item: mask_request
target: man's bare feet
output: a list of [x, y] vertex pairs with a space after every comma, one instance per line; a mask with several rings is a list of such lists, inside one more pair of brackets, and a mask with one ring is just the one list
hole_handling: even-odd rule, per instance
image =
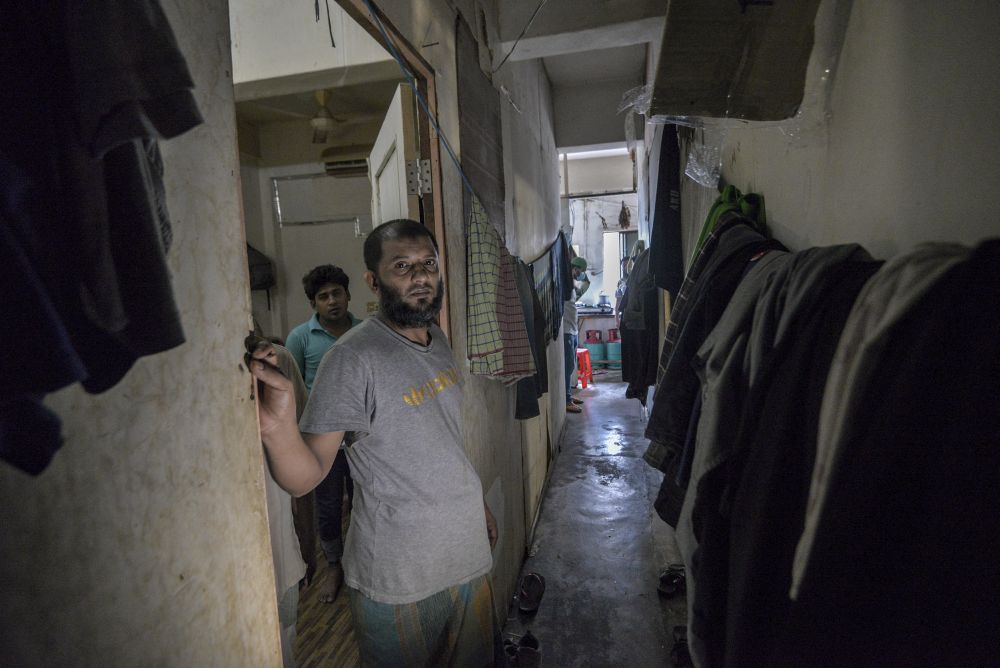
[[329, 565], [326, 573], [324, 574], [322, 588], [319, 597], [320, 602], [325, 603], [333, 603], [337, 597], [343, 583], [343, 571], [342, 567], [339, 563], [334, 565]]

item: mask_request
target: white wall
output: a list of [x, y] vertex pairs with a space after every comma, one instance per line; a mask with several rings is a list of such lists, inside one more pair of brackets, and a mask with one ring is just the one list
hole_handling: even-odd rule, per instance
[[[595, 194], [613, 192], [633, 191], [636, 186], [632, 159], [627, 155], [574, 159], [569, 159], [566, 168], [568, 172], [568, 192], [570, 196], [585, 194]], [[561, 183], [562, 193], [566, 193], [566, 185]]]
[[[320, 3], [320, 19], [316, 21], [313, 2], [274, 2], [270, 0], [230, 0], [230, 8], [234, 83], [238, 84], [379, 62], [388, 60], [388, 54], [334, 2]], [[326, 11], [328, 3], [335, 47], [331, 43]]]
[[622, 80], [595, 82], [572, 86], [560, 86], [553, 89], [553, 105], [555, 117], [555, 139], [560, 148], [626, 141], [626, 115], [618, 112], [618, 107], [625, 92], [644, 83], [637, 79], [631, 82]]
[[[336, 223], [320, 225], [279, 226], [272, 209], [263, 216], [269, 232], [275, 236], [279, 273], [276, 297], [284, 303], [277, 335], [284, 338], [292, 328], [311, 318], [313, 311], [306, 298], [301, 281], [303, 276], [314, 267], [323, 264], [333, 264], [343, 269], [350, 279], [351, 302], [348, 309], [361, 320], [367, 316], [369, 301], [373, 304], [377, 301], [364, 281], [363, 238], [355, 236], [355, 225], [348, 223]], [[365, 235], [371, 230], [371, 186], [366, 177], [352, 177], [328, 181], [326, 185], [337, 190], [335, 200], [324, 211], [329, 218], [356, 217], [360, 219], [360, 232]], [[263, 169], [261, 186], [269, 189], [271, 177], [316, 173], [310, 164]]]
[[51, 397], [48, 403], [62, 418], [66, 442], [49, 468], [35, 479], [0, 465], [0, 587], [2, 663], [12, 666], [275, 666], [281, 664], [274, 582], [263, 481], [263, 464], [250, 378], [242, 366], [242, 340], [248, 331], [249, 307], [243, 227], [240, 214], [237, 152], [226, 6], [224, 0], [178, 0], [164, 5], [196, 83], [195, 95], [206, 122], [184, 136], [162, 143], [167, 199], [175, 236], [169, 259], [187, 344], [168, 352], [140, 360], [121, 383], [102, 395], [90, 397], [74, 386]]
[[[765, 193], [769, 223], [776, 237], [794, 248], [858, 241], [877, 257], [890, 257], [922, 241], [947, 240], [968, 243], [1000, 234], [1000, 222], [993, 199], [1000, 188], [1000, 125], [995, 118], [1000, 99], [1000, 40], [996, 40], [996, 27], [1000, 25], [1000, 4], [981, 2], [944, 5], [926, 0], [920, 2], [850, 3], [845, 37], [829, 94], [828, 121], [790, 137], [777, 129], [747, 129], [729, 132], [723, 146], [723, 178], [741, 188]], [[696, 235], [714, 194], [685, 180], [682, 196], [687, 247]], [[823, 2], [817, 21], [817, 43], [837, 28], [836, 3]], [[811, 65], [812, 86], [823, 71]]]
[[[630, 208], [632, 219], [631, 231], [639, 231], [635, 223], [638, 215], [638, 196], [634, 193], [614, 196], [575, 198], [569, 200], [570, 219], [573, 230], [572, 240], [573, 246], [579, 248], [579, 254], [588, 260], [588, 275], [592, 285], [580, 301], [589, 304], [596, 304], [602, 290], [613, 300], [618, 280], [614, 278], [605, 279], [605, 271], [615, 272], [615, 267], [607, 267], [604, 262], [606, 241], [618, 244], [618, 236], [606, 234], [620, 229], [618, 222], [622, 201]], [[608, 228], [604, 227], [601, 216], [605, 218]]]
[[[663, 4], [660, 0], [604, 0], [599, 3], [582, 3], [577, 0], [549, 0], [545, 7], [540, 10], [533, 21], [530, 35], [545, 35], [571, 30], [578, 30], [603, 26], [607, 24], [610, 16], [619, 21], [637, 20], [642, 18], [663, 16], [665, 12]], [[500, 32], [503, 40], [512, 40], [517, 37], [539, 4], [536, 0], [506, 0], [500, 15]]]
[[505, 181], [507, 203], [506, 212], [507, 243], [511, 252], [527, 261], [534, 259], [552, 243], [559, 230], [558, 190], [559, 184], [558, 158], [554, 141], [554, 124], [550, 86], [543, 67], [539, 62], [514, 62], [507, 65], [496, 75], [496, 83], [507, 88], [517, 109], [501, 96], [501, 110]]

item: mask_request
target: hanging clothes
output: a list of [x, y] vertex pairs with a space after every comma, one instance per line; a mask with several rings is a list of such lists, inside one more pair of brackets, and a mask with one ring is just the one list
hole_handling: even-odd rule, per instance
[[636, 258], [626, 284], [626, 290], [619, 302], [622, 361], [622, 380], [628, 383], [625, 394], [627, 398], [637, 399], [645, 407], [649, 387], [655, 384], [659, 338], [659, 297], [651, 270], [651, 252], [647, 249]]
[[[914, 300], [906, 296], [914, 286], [894, 281], [903, 268], [885, 266], [887, 285], [873, 285], [858, 307], [866, 314], [845, 328], [846, 339], [836, 352], [839, 357], [863, 331], [880, 352], [867, 358], [863, 375], [852, 387], [850, 397], [824, 396], [821, 423], [828, 413], [827, 401], [847, 401], [851, 417], [837, 438], [836, 457], [827, 470], [825, 494], [804, 568], [798, 577], [795, 602], [774, 659], [774, 665], [989, 665], [996, 662], [996, 640], [1000, 625], [995, 596], [1000, 587], [996, 556], [1000, 551], [1000, 339], [1000, 273], [1000, 239], [981, 243], [968, 257], [948, 269]], [[907, 308], [876, 298], [898, 292]], [[953, 258], [942, 256], [935, 263], [921, 262], [925, 267], [950, 263]], [[827, 394], [842, 382], [831, 378]], [[922, 283], [919, 270], [910, 275]]]
[[478, 199], [472, 195], [467, 247], [467, 287], [469, 295], [467, 305], [468, 358], [470, 362], [470, 372], [511, 383], [534, 374], [535, 368], [514, 273], [514, 261], [496, 230], [488, 221], [486, 213]]
[[681, 160], [677, 127], [672, 124], [657, 125], [658, 150], [655, 174], [651, 168], [649, 177], [656, 187], [652, 195], [654, 203], [650, 237], [651, 263], [656, 286], [669, 292], [672, 298], [676, 298], [684, 279], [684, 272], [681, 230], [680, 188]]
[[753, 193], [743, 194], [739, 189], [732, 185], [727, 185], [710, 209], [696, 243], [692, 256], [692, 264], [709, 237], [721, 221], [724, 214], [731, 212], [737, 212], [752, 222], [756, 229], [763, 235], [767, 235], [765, 202], [763, 195]]
[[851, 437], [851, 431], [859, 429], [853, 414], [861, 408], [858, 403], [864, 395], [864, 388], [871, 382], [878, 358], [883, 355], [892, 329], [936, 283], [946, 273], [969, 256], [970, 248], [955, 244], [926, 244], [889, 261], [859, 296], [845, 329], [835, 364], [831, 367], [819, 430], [816, 465], [811, 486], [808, 515], [796, 558], [794, 593], [805, 569], [818, 518], [822, 513], [826, 498], [828, 480], [836, 466], [838, 444]]
[[552, 246], [550, 256], [553, 287], [552, 318], [553, 329], [551, 335], [553, 340], [558, 338], [563, 316], [565, 302], [569, 300], [575, 300], [572, 270], [570, 263], [572, 253], [567, 239], [564, 233], [560, 232], [556, 243]]
[[662, 471], [668, 471], [668, 461], [675, 461], [687, 438], [688, 424], [700, 383], [691, 366], [691, 361], [700, 346], [717, 323], [741, 280], [748, 261], [754, 256], [770, 250], [785, 250], [779, 242], [766, 238], [754, 228], [753, 223], [736, 212], [728, 212], [721, 217], [718, 225], [705, 241], [698, 256], [692, 264], [678, 295], [674, 300], [659, 362], [657, 387], [645, 434], [650, 443], [644, 456], [646, 462]]
[[531, 265], [537, 295], [545, 316], [545, 325], [544, 332], [548, 340], [554, 340], [553, 331], [558, 335], [561, 324], [561, 314], [559, 322], [553, 320], [556, 310], [552, 302], [556, 299], [554, 288], [555, 282], [552, 269], [551, 251]]
[[[0, 138], [0, 219], [9, 233], [3, 241], [9, 253], [13, 246], [31, 268], [31, 280], [45, 292], [73, 352], [55, 350], [46, 364], [60, 363], [63, 381], [81, 381], [88, 392], [102, 392], [119, 382], [138, 358], [179, 346], [184, 338], [164, 256], [173, 236], [165, 201], [157, 139], [177, 136], [203, 122], [192, 95], [193, 82], [161, 7], [153, 0], [128, 3], [16, 3], [4, 11], [5, 37], [0, 44], [0, 87], [9, 98], [4, 132]], [[41, 380], [26, 389], [21, 402], [34, 402], [34, 409], [23, 414], [37, 417], [35, 431], [21, 420], [16, 428], [0, 424], [0, 453], [18, 452], [19, 461], [30, 461], [33, 474], [42, 471], [59, 445], [58, 420], [38, 403], [52, 377], [43, 372], [27, 375]], [[33, 67], [14, 67], [14, 63], [31, 62]], [[46, 81], [38, 82], [38, 71], [46, 72]], [[39, 443], [40, 433], [51, 436]]]
[[771, 253], [760, 260], [742, 281], [716, 327], [699, 350], [694, 363], [702, 381], [704, 402], [698, 426], [691, 477], [677, 529], [678, 544], [688, 565], [689, 646], [699, 665], [712, 666], [724, 665], [726, 578], [713, 564], [724, 563], [728, 541], [727, 520], [720, 505], [733, 469], [743, 409], [751, 392], [763, 374], [775, 346], [788, 337], [798, 319], [813, 306], [817, 289], [835, 282], [831, 277], [838, 275], [837, 269], [846, 263], [871, 262], [870, 255], [857, 245], [810, 249], [797, 253]]
[[532, 345], [532, 350], [535, 366], [535, 374], [518, 381], [515, 408], [515, 418], [523, 420], [538, 416], [540, 412], [538, 399], [548, 391], [547, 340], [545, 329], [545, 315], [536, 292], [530, 266], [518, 261], [516, 267], [517, 286], [520, 297], [529, 339]]
[[691, 511], [698, 544], [689, 576], [698, 582], [692, 607], [698, 623], [692, 631], [703, 638], [709, 650], [707, 665], [754, 665], [769, 654], [788, 614], [788, 592], [794, 548], [801, 531], [809, 478], [815, 451], [816, 428], [826, 375], [843, 326], [859, 291], [880, 264], [863, 252], [834, 247], [796, 253], [783, 271], [777, 274], [757, 300], [747, 353], [758, 365], [749, 367], [746, 396], [738, 422], [718, 432], [727, 441], [727, 461], [702, 475]]

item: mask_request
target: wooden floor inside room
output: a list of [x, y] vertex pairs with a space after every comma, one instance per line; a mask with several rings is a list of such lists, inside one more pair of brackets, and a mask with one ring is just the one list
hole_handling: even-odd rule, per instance
[[353, 668], [360, 665], [359, 653], [354, 639], [351, 615], [346, 586], [342, 586], [334, 603], [324, 603], [318, 600], [329, 570], [321, 547], [317, 546], [317, 571], [312, 583], [301, 591], [298, 612], [295, 656], [298, 668]]

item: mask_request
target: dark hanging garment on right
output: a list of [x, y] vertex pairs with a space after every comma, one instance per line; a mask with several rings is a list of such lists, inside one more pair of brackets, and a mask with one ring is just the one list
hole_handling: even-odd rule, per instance
[[[166, 208], [162, 165], [156, 139], [174, 137], [203, 122], [192, 95], [193, 81], [160, 4], [155, 0], [75, 2], [54, 0], [36, 3], [9, 3], [4, 8], [4, 39], [0, 41], [0, 88], [6, 96], [4, 131], [0, 135], [0, 220], [9, 234], [2, 240], [5, 256], [15, 251], [30, 268], [22, 279], [43, 290], [62, 327], [59, 333], [66, 350], [54, 349], [46, 362], [35, 357], [37, 373], [21, 375], [23, 409], [9, 423], [10, 410], [0, 414], [0, 453], [17, 452], [15, 464], [34, 474], [42, 470], [59, 444], [58, 419], [40, 404], [43, 394], [54, 390], [51, 379], [80, 380], [88, 392], [102, 392], [118, 382], [139, 357], [174, 348], [184, 340], [165, 256], [172, 234]], [[44, 309], [35, 314], [4, 313], [13, 322], [25, 323], [35, 316], [49, 318]], [[56, 362], [62, 365], [55, 375], [44, 368]], [[37, 434], [52, 435], [42, 443]]]
[[648, 248], [637, 257], [627, 281], [625, 293], [620, 304], [621, 314], [620, 328], [622, 352], [622, 380], [627, 382], [626, 397], [637, 399], [645, 406], [649, 387], [656, 383], [659, 338], [658, 307], [658, 292], [651, 275], [650, 254]]
[[651, 264], [656, 286], [669, 292], [672, 298], [676, 298], [684, 278], [684, 267], [681, 240], [680, 181], [681, 165], [677, 129], [675, 125], [669, 124], [663, 126], [660, 138], [659, 153], [655, 176], [655, 196], [650, 240]]
[[1000, 239], [982, 243], [967, 260], [951, 268], [886, 334], [885, 344], [854, 404], [848, 433], [832, 470], [807, 565], [783, 635], [768, 665], [848, 666], [983, 666], [996, 664], [1000, 631], [1000, 568], [996, 565], [1000, 547], [1000, 314]]

